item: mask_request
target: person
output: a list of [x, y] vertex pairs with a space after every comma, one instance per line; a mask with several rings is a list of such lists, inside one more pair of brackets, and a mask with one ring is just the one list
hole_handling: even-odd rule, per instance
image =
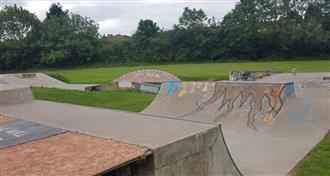
[[295, 68], [293, 68], [291, 72], [292, 72], [293, 76], [295, 76], [297, 72], [297, 69]]

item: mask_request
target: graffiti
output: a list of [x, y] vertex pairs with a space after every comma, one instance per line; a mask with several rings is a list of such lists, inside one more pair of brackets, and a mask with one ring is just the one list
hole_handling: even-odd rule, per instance
[[309, 112], [311, 110], [312, 106], [312, 105], [309, 101], [305, 101], [304, 104], [304, 111]]
[[182, 84], [182, 85], [178, 95], [179, 97], [183, 97], [186, 93], [187, 85], [189, 83], [185, 82], [183, 83]]
[[212, 90], [214, 90], [214, 87], [215, 83], [205, 82], [182, 82], [170, 81], [166, 81], [168, 82], [163, 82], [163, 86], [165, 91], [162, 91], [160, 92], [166, 95], [168, 95], [173, 94], [179, 96], [177, 97], [182, 97], [186, 95], [187, 94], [192, 94], [196, 92], [206, 92]]
[[[287, 117], [291, 119], [299, 124], [304, 125], [310, 124], [314, 124], [317, 123], [317, 120], [308, 118], [305, 118], [305, 116], [296, 112], [288, 112], [287, 115]], [[304, 101], [303, 106], [304, 112], [306, 113], [311, 111], [312, 107], [312, 103], [308, 101]]]
[[229, 80], [232, 81], [254, 81], [254, 80], [262, 78], [266, 76], [269, 76], [275, 72], [269, 71], [231, 71], [229, 74]]
[[141, 84], [137, 84], [136, 86], [138, 90], [146, 93], [158, 93], [160, 89], [160, 84], [143, 83], [142, 83]]
[[177, 94], [180, 90], [181, 84], [181, 82], [169, 81], [167, 82], [163, 82], [163, 85], [166, 91], [165, 90], [165, 95], [169, 95], [173, 93]]
[[12, 136], [17, 137], [17, 138], [22, 136], [25, 135], [25, 132], [21, 130], [6, 128], [0, 128], [0, 132], [3, 133], [5, 133]]
[[301, 125], [313, 124], [317, 123], [317, 120], [313, 119], [311, 119], [305, 118], [305, 116], [296, 112], [288, 112], [287, 115], [288, 115], [287, 117], [291, 119]]
[[287, 83], [285, 87], [285, 95], [288, 96], [293, 96], [294, 92], [294, 84], [292, 81], [291, 83]]
[[[190, 114], [199, 112], [208, 106], [222, 100], [218, 106], [218, 110], [222, 113], [216, 117], [213, 121], [218, 121], [227, 115], [233, 110], [235, 101], [239, 101], [239, 107], [242, 107], [244, 103], [249, 103], [249, 108], [247, 124], [250, 128], [257, 130], [255, 124], [256, 116], [266, 122], [272, 121], [281, 109], [284, 101], [281, 97], [283, 92], [286, 87], [286, 84], [261, 84], [249, 85], [230, 83], [223, 84], [217, 83], [214, 91], [213, 96], [203, 103], [199, 104], [195, 110], [185, 115], [185, 116]], [[294, 94], [290, 87], [290, 95]], [[250, 96], [251, 100], [248, 102]]]

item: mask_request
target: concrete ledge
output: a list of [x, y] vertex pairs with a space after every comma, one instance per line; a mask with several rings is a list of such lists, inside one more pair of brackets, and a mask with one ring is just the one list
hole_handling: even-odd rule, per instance
[[222, 175], [241, 175], [233, 161], [228, 151], [227, 147], [223, 138], [220, 126], [201, 131], [195, 134], [169, 144], [160, 147], [153, 150], [153, 154], [151, 159], [149, 159], [147, 163], [135, 170], [133, 175], [154, 175], [158, 176], [179, 175], [199, 176], [204, 175], [215, 175], [213, 176]]
[[1, 105], [6, 104], [14, 104], [28, 102], [33, 100], [34, 99], [31, 87], [27, 86], [15, 85], [5, 84], [1, 84], [0, 89], [0, 103]]

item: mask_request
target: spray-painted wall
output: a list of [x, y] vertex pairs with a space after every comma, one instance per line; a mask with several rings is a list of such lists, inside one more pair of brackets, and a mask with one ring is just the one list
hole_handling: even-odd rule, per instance
[[229, 80], [232, 81], [253, 81], [262, 78], [266, 76], [270, 76], [272, 74], [276, 72], [270, 71], [232, 71], [230, 72], [229, 73]]

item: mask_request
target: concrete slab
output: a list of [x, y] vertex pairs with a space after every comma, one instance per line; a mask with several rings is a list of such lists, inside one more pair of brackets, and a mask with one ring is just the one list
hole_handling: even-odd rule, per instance
[[44, 138], [58, 134], [63, 133], [65, 130], [59, 128], [55, 128], [37, 123], [29, 121], [18, 119], [13, 119], [15, 120], [10, 120], [5, 122], [1, 122], [0, 124], [1, 128], [0, 130], [1, 134], [0, 141], [0, 148], [10, 147], [11, 146], [28, 142], [35, 140]]
[[33, 102], [10, 105], [4, 105], [3, 107], [2, 114], [9, 116], [41, 123], [60, 128], [77, 131], [96, 136], [107, 138], [111, 138], [130, 143], [155, 148], [174, 142], [183, 137], [191, 135], [217, 126], [213, 124], [203, 123], [198, 123], [190, 121], [185, 121], [167, 118], [162, 118], [150, 116], [145, 116], [134, 113], [91, 107], [51, 102], [38, 100], [34, 100]]

